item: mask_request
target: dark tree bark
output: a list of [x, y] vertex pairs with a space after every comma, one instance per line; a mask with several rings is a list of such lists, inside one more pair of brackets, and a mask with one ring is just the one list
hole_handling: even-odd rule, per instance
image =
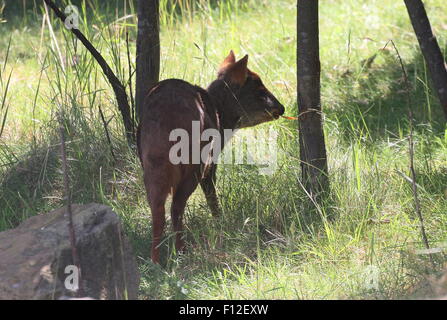
[[[132, 120], [128, 98], [124, 85], [121, 82], [116, 76], [108, 64], [102, 56], [96, 49], [87, 39], [80, 30], [72, 27], [71, 31], [82, 43], [89, 51], [98, 63], [102, 69], [109, 82], [110, 83], [115, 94], [118, 106], [122, 116], [128, 144], [134, 144], [135, 142], [134, 124]], [[67, 16], [50, 0], [44, 0], [47, 5], [53, 10], [56, 15], [62, 22], [66, 22]]]
[[298, 88], [299, 134], [300, 154], [302, 173], [302, 178], [306, 189], [314, 199], [318, 199], [320, 194], [328, 187], [328, 172], [324, 134], [323, 129], [320, 96], [320, 71], [319, 48], [318, 5], [318, 0], [298, 0], [297, 13], [297, 66]]
[[136, 65], [136, 111], [138, 119], [141, 119], [142, 113], [142, 107], [144, 100], [149, 88], [159, 81], [160, 58], [159, 20], [159, 0], [138, 0], [138, 29], [137, 42]]
[[447, 72], [445, 62], [436, 38], [433, 33], [431, 27], [423, 2], [420, 0], [404, 0], [413, 28], [415, 32], [423, 55], [429, 69], [432, 81], [443, 109], [446, 120], [447, 120]]

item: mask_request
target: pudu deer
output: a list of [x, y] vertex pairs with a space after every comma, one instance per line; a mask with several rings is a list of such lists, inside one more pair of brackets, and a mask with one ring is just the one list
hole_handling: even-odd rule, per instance
[[[175, 142], [170, 140], [170, 133], [176, 129], [184, 129], [189, 135], [189, 161], [193, 155], [192, 143], [199, 143], [201, 151], [207, 143], [192, 141], [192, 122], [200, 123], [200, 134], [207, 129], [215, 129], [222, 133], [224, 129], [237, 129], [252, 126], [279, 118], [284, 112], [284, 107], [264, 85], [259, 76], [247, 68], [248, 55], [237, 61], [232, 50], [219, 68], [217, 79], [212, 82], [206, 90], [182, 80], [174, 79], [163, 80], [151, 88], [144, 100], [142, 117], [137, 132], [137, 142], [139, 154], [144, 173], [144, 182], [152, 215], [152, 245], [151, 258], [154, 263], [159, 263], [159, 247], [165, 224], [165, 203], [168, 195], [172, 193], [171, 219], [176, 238], [175, 244], [177, 252], [183, 252], [184, 244], [182, 233], [182, 220], [187, 200], [200, 183], [212, 214], [217, 217], [220, 212], [215, 186], [216, 172], [216, 163], [201, 160], [197, 163], [190, 162], [173, 164], [170, 160], [170, 151]], [[225, 141], [219, 144], [222, 149]], [[211, 150], [218, 153], [222, 150]]]

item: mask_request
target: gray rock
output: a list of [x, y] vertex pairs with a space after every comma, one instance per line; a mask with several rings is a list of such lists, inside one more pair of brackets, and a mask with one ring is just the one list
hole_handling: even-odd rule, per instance
[[[15, 229], [5, 231], [0, 233], [0, 299], [57, 299], [61, 297], [74, 297], [75, 293], [67, 289], [65, 284], [73, 275], [73, 270], [69, 274], [64, 273], [67, 266], [72, 265], [71, 248], [68, 233], [68, 219], [65, 207], [51, 212], [35, 216], [25, 221]], [[132, 249], [123, 232], [119, 218], [109, 207], [98, 204], [73, 205], [73, 216], [76, 238], [76, 245], [80, 261], [83, 295], [96, 299], [137, 299], [138, 295], [139, 277], [138, 269]]]

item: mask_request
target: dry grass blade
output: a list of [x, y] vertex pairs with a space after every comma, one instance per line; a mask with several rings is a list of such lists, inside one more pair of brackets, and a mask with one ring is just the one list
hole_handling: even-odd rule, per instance
[[[424, 220], [422, 215], [416, 179], [416, 175], [414, 167], [414, 154], [413, 131], [413, 117], [410, 100], [411, 88], [405, 68], [400, 54], [393, 40], [389, 40], [386, 44], [383, 49], [385, 49], [389, 43], [391, 43], [398, 57], [401, 68], [403, 74], [406, 92], [406, 97], [408, 112], [408, 117], [410, 130], [409, 139], [409, 153], [410, 169], [412, 177], [411, 176], [411, 181], [414, 200], [416, 214], [417, 214], [420, 224], [420, 229], [423, 242], [428, 251], [430, 247], [424, 224]], [[430, 252], [429, 256], [432, 267], [435, 269], [435, 265], [433, 257]]]

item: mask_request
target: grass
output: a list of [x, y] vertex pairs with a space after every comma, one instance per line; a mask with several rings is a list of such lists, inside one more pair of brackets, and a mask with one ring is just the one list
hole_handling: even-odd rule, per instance
[[[441, 109], [434, 93], [403, 3], [398, 1], [328, 1], [320, 1], [320, 33], [322, 76], [322, 94], [331, 188], [330, 196], [321, 207], [309, 207], [306, 194], [299, 183], [300, 172], [296, 123], [285, 120], [263, 125], [258, 130], [274, 127], [278, 132], [278, 168], [273, 175], [259, 175], [256, 167], [248, 165], [222, 165], [218, 173], [218, 188], [224, 215], [218, 219], [212, 219], [201, 191], [197, 190], [188, 202], [185, 223], [188, 252], [180, 257], [174, 253], [169, 228], [164, 242], [162, 268], [149, 262], [151, 220], [138, 159], [127, 146], [111, 89], [90, 56], [59, 23], [53, 23], [54, 37], [46, 26], [42, 29], [42, 8], [28, 9], [26, 21], [6, 12], [0, 27], [7, 36], [0, 39], [0, 124], [6, 119], [0, 139], [0, 231], [14, 227], [26, 218], [62, 205], [60, 162], [58, 154], [57, 113], [63, 112], [74, 201], [84, 203], [94, 201], [110, 205], [121, 218], [138, 257], [141, 274], [140, 297], [144, 299], [344, 299], [354, 298], [395, 299], [431, 295], [426, 275], [437, 276], [446, 261], [445, 251], [434, 254], [436, 269], [432, 270], [427, 256], [415, 253], [423, 247], [410, 184], [404, 179], [409, 173], [407, 105], [402, 73], [396, 53], [390, 46], [382, 50], [390, 38], [396, 43], [411, 81], [411, 107], [415, 116], [415, 164], [422, 210], [430, 243], [434, 247], [445, 247], [447, 230], [447, 133]], [[220, 3], [179, 1], [176, 7], [161, 0], [161, 79], [176, 77], [206, 87], [214, 78], [219, 64], [231, 48], [239, 56], [249, 53], [249, 68], [259, 73], [266, 84], [286, 107], [286, 115], [296, 115], [296, 3], [290, 0], [258, 1], [229, 0]], [[81, 28], [118, 72], [120, 78], [127, 81], [128, 70], [124, 32], [129, 31], [131, 53], [135, 48], [135, 16], [126, 16], [134, 11], [128, 2], [119, 1], [119, 11], [109, 6], [93, 12], [90, 2], [81, 9], [83, 18]], [[432, 25], [444, 54], [447, 50], [447, 33], [441, 0], [434, 0], [426, 5]], [[116, 160], [112, 158], [98, 110], [100, 105], [109, 124]], [[371, 282], [371, 274], [377, 274], [377, 283]]]

